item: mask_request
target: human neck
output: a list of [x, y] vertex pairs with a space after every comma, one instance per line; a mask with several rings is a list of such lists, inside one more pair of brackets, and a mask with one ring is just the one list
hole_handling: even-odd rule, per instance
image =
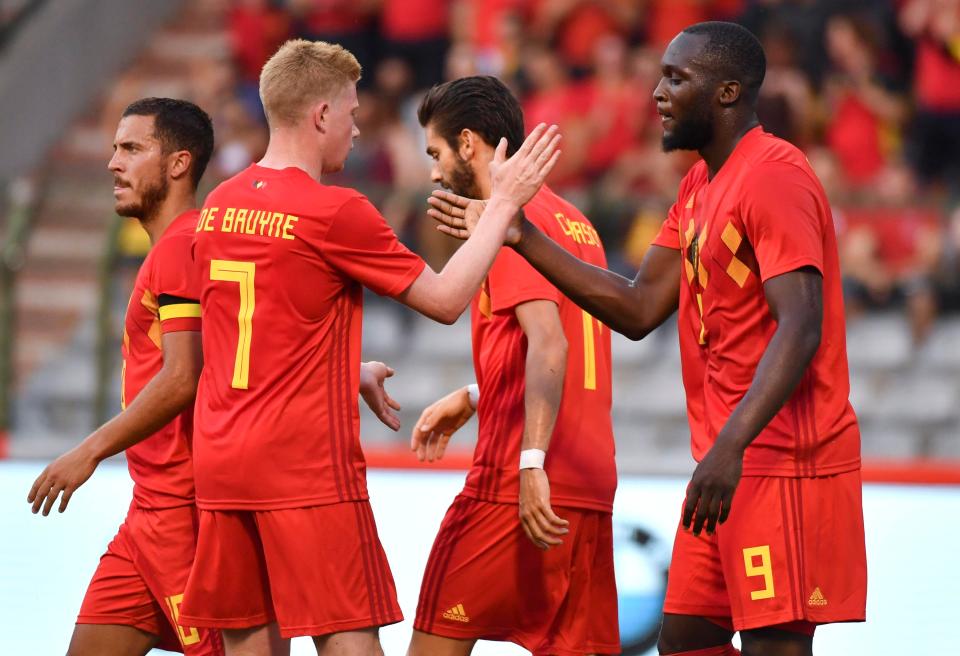
[[727, 160], [745, 134], [753, 128], [760, 124], [755, 112], [748, 115], [738, 116], [729, 121], [722, 122], [717, 128], [713, 139], [704, 148], [700, 149], [699, 153], [707, 165], [709, 179], [713, 179]]
[[259, 166], [278, 170], [290, 167], [295, 167], [304, 171], [314, 179], [318, 181], [323, 173], [322, 166], [322, 154], [310, 140], [303, 139], [296, 128], [279, 127], [271, 129], [269, 143], [262, 159], [258, 162]]
[[141, 224], [148, 234], [152, 246], [156, 243], [175, 219], [185, 212], [197, 208], [195, 191], [178, 193], [172, 189], [152, 214], [140, 218]]

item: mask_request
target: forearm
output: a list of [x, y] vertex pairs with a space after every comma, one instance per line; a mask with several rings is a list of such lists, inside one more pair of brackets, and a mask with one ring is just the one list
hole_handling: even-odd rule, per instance
[[428, 307], [423, 309], [429, 317], [451, 324], [463, 313], [487, 274], [502, 245], [508, 221], [520, 210], [517, 206], [507, 201], [492, 199], [486, 206], [474, 234], [460, 247], [440, 272], [436, 274], [427, 296]]
[[197, 382], [192, 376], [162, 368], [147, 384], [125, 410], [106, 423], [85, 439], [82, 446], [90, 451], [93, 457], [100, 461], [118, 453], [146, 439], [168, 424], [193, 403], [195, 397]]
[[538, 346], [530, 344], [528, 350], [525, 367], [525, 418], [521, 450], [531, 449], [548, 450], [562, 398], [566, 361], [566, 350], [552, 345]]
[[645, 316], [643, 301], [633, 281], [608, 270], [597, 267], [578, 259], [539, 230], [528, 221], [524, 220], [522, 238], [514, 248], [535, 268], [573, 302], [612, 329], [633, 339], [638, 339], [656, 327], [653, 320]]
[[806, 327], [802, 324], [787, 326], [781, 324], [775, 332], [758, 365], [752, 384], [727, 421], [717, 438], [717, 443], [730, 446], [741, 451], [745, 450], [781, 409], [795, 390], [816, 352], [820, 342], [819, 327]]

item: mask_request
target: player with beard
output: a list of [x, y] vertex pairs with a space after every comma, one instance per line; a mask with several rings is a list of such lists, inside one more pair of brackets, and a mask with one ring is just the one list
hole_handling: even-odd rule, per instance
[[[424, 575], [409, 656], [466, 656], [478, 639], [513, 641], [536, 654], [611, 654], [620, 652], [612, 538], [612, 506], [617, 481], [611, 418], [610, 331], [569, 300], [511, 249], [502, 248], [471, 305], [472, 343], [479, 398], [476, 404], [465, 386], [426, 408], [413, 430], [411, 445], [421, 459], [440, 459], [452, 434], [478, 411], [479, 425], [474, 461], [461, 494], [454, 500], [439, 530]], [[417, 112], [426, 132], [427, 152], [434, 160], [432, 180], [459, 195], [488, 199], [491, 185], [488, 167], [499, 139], [506, 137], [511, 152], [522, 142], [524, 121], [519, 103], [503, 83], [493, 77], [477, 76], [452, 81], [430, 89]], [[528, 220], [577, 258], [605, 268], [605, 252], [594, 228], [575, 207], [544, 186], [523, 210]]]
[[[664, 150], [697, 150], [702, 158], [682, 180], [677, 199], [633, 281], [576, 259], [528, 221], [514, 221], [506, 242], [575, 302], [610, 327], [636, 340], [645, 337], [679, 308], [679, 338], [693, 454], [698, 464], [689, 483], [675, 540], [659, 647], [661, 654], [718, 656], [737, 653], [730, 643], [734, 631], [740, 631], [743, 654], [797, 656], [812, 653], [812, 638], [817, 624], [865, 619], [866, 567], [861, 497], [859, 428], [850, 404], [843, 307], [834, 225], [824, 191], [801, 151], [763, 131], [756, 116], [756, 100], [766, 70], [762, 45], [744, 27], [712, 21], [689, 26], [671, 42], [661, 60], [662, 77], [653, 95], [662, 118]], [[449, 235], [466, 236], [476, 221], [479, 202], [436, 191], [432, 213]]]
[[[224, 653], [218, 631], [177, 626], [179, 610], [196, 547], [197, 516], [195, 507], [192, 462], [193, 402], [201, 367], [199, 284], [190, 252], [197, 220], [196, 189], [212, 153], [214, 138], [210, 118], [198, 106], [182, 100], [151, 98], [136, 101], [125, 109], [114, 139], [114, 154], [108, 166], [114, 177], [115, 210], [119, 216], [136, 217], [150, 237], [151, 250], [139, 270], [126, 314], [122, 348], [121, 413], [44, 469], [34, 483], [28, 497], [34, 511], [47, 515], [61, 494], [59, 512], [65, 511], [74, 492], [89, 479], [101, 461], [125, 450], [133, 486], [133, 499], [124, 522], [102, 558], [85, 595], [68, 652], [70, 656], [141, 656], [155, 647], [199, 656]], [[363, 397], [382, 421], [396, 430], [400, 422], [391, 409], [398, 407], [383, 390], [382, 381], [393, 372], [379, 362], [365, 363], [361, 376]]]

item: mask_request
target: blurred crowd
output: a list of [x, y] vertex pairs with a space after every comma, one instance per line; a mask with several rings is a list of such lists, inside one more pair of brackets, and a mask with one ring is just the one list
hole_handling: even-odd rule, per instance
[[231, 60], [206, 62], [196, 73], [203, 81], [197, 101], [214, 115], [219, 147], [213, 165], [214, 179], [230, 176], [261, 155], [267, 139], [257, 89], [260, 66], [284, 40], [295, 36], [338, 42], [354, 52], [363, 66], [358, 123], [362, 133], [343, 173], [329, 182], [354, 186], [369, 195], [403, 239], [439, 267], [456, 245], [435, 231], [424, 213], [424, 198], [430, 191], [429, 164], [415, 112], [423, 91], [434, 83], [471, 74], [494, 74], [508, 83], [521, 100], [528, 126], [543, 121], [560, 123], [564, 136], [563, 156], [548, 183], [584, 210], [603, 237], [612, 266], [630, 276], [676, 195], [678, 182], [696, 156], [690, 153], [663, 154], [652, 92], [660, 77], [659, 60], [664, 47], [685, 25], [704, 20], [736, 20], [759, 36], [767, 54], [767, 77], [761, 93], [760, 116], [765, 128], [804, 149], [829, 193], [839, 233], [850, 316], [877, 309], [904, 308], [910, 318], [915, 341], [921, 344], [939, 313], [960, 311], [960, 0], [238, 0], [224, 1], [222, 17], [231, 43]]

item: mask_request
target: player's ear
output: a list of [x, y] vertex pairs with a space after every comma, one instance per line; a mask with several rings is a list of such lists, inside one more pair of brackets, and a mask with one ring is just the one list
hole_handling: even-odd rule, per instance
[[327, 129], [327, 123], [329, 120], [330, 105], [326, 102], [321, 102], [314, 106], [311, 113], [315, 129], [321, 133], [325, 133]]
[[476, 143], [477, 135], [470, 129], [464, 128], [460, 133], [458, 137], [458, 153], [461, 159], [467, 161], [472, 158], [476, 151]]
[[729, 107], [738, 101], [742, 92], [742, 86], [740, 82], [736, 80], [725, 80], [720, 85], [718, 93], [718, 98], [721, 105], [725, 107]]
[[185, 176], [189, 175], [192, 162], [192, 157], [190, 152], [186, 150], [181, 150], [171, 153], [168, 157], [167, 169], [171, 178], [178, 180]]

